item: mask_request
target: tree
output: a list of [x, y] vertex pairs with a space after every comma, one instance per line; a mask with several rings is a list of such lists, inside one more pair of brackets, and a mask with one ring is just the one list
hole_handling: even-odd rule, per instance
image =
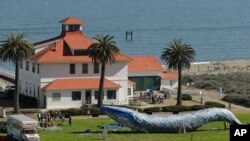
[[0, 58], [4, 60], [2, 61], [9, 61], [14, 63], [15, 65], [15, 82], [14, 101], [14, 113], [18, 113], [20, 112], [19, 105], [19, 66], [20, 62], [30, 54], [32, 53], [32, 51], [31, 47], [32, 47], [31, 43], [27, 40], [25, 38], [25, 34], [23, 33], [19, 33], [15, 34], [11, 33], [10, 36], [6, 36], [6, 39], [1, 41], [0, 42]]
[[183, 43], [181, 39], [176, 40], [176, 39], [174, 40], [168, 44], [168, 48], [164, 48], [162, 53], [161, 56], [161, 60], [165, 62], [163, 63], [166, 63], [166, 66], [170, 69], [178, 70], [178, 83], [177, 100], [177, 104], [175, 105], [182, 105], [181, 92], [182, 71], [182, 70], [187, 68], [188, 70], [191, 66], [191, 64], [194, 60], [194, 57], [196, 54], [195, 50], [189, 44]]
[[98, 41], [97, 42], [97, 43], [92, 44], [89, 48], [88, 51], [89, 57], [92, 58], [92, 62], [95, 64], [96, 63], [101, 64], [101, 76], [99, 86], [99, 90], [98, 105], [96, 106], [101, 107], [103, 103], [104, 82], [105, 74], [105, 64], [108, 63], [111, 65], [111, 64], [115, 62], [116, 55], [120, 53], [118, 46], [117, 48], [116, 43], [117, 42], [113, 41], [114, 36], [105, 35], [107, 36], [101, 35], [95, 35], [97, 36], [93, 38]]

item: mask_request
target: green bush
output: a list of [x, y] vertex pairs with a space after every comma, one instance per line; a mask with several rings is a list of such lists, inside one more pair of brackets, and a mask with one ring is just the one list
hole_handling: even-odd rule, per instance
[[84, 109], [78, 108], [80, 109], [76, 108], [69, 108], [71, 109], [66, 109], [60, 110], [63, 115], [68, 115], [73, 116], [78, 115], [82, 115], [86, 114], [86, 111]]
[[221, 100], [223, 100], [229, 102], [231, 102], [235, 104], [242, 105], [248, 107], [250, 107], [250, 95], [244, 94], [231, 94], [226, 96]]
[[183, 100], [192, 100], [192, 96], [188, 94], [183, 94], [181, 95], [182, 99]]
[[151, 108], [146, 108], [142, 111], [145, 112], [160, 112], [161, 108], [160, 110], [160, 107], [149, 107]]
[[223, 104], [216, 102], [211, 101], [207, 101], [206, 103], [205, 101], [205, 105], [211, 107], [225, 108], [226, 106]]
[[83, 114], [87, 114], [88, 109], [90, 112], [90, 114], [96, 114], [103, 115], [104, 113], [99, 109], [101, 108], [99, 108], [95, 105], [89, 106], [85, 105], [80, 108], [82, 109], [86, 112]]
[[165, 112], [174, 112], [179, 111], [177, 112], [191, 111], [195, 111], [207, 108], [210, 108], [210, 106], [202, 105], [194, 105], [190, 106], [168, 106], [162, 107], [162, 111]]
[[179, 111], [177, 112], [187, 111], [191, 111], [187, 109], [189, 108], [186, 106], [164, 106], [166, 107], [162, 107], [162, 111], [167, 112], [174, 112]]

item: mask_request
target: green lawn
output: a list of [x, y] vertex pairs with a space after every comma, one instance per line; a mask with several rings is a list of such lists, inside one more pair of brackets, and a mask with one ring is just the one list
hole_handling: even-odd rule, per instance
[[[224, 131], [224, 127], [223, 122], [215, 122], [202, 126], [198, 131], [190, 133], [182, 134], [169, 134], [165, 133], [153, 134], [138, 133], [130, 130], [131, 129], [126, 129], [115, 131], [108, 131], [108, 135], [107, 140], [110, 141], [156, 141], [154, 140], [161, 141], [191, 141], [191, 136], [193, 133], [193, 141], [229, 141], [229, 130]], [[66, 119], [62, 130], [52, 131], [45, 130], [41, 130], [39, 133], [42, 141], [60, 141], [64, 140], [73, 141], [83, 141], [98, 140], [102, 140], [101, 134], [101, 130], [97, 128], [98, 125], [115, 123], [114, 121], [108, 118], [101, 118], [79, 119], [72, 119], [72, 126], [69, 126]], [[238, 114], [236, 115], [242, 123], [250, 123], [250, 113], [248, 114]], [[86, 134], [83, 132], [87, 129], [91, 129], [92, 133]], [[60, 121], [57, 122], [60, 123]], [[228, 127], [229, 129], [229, 124]]]

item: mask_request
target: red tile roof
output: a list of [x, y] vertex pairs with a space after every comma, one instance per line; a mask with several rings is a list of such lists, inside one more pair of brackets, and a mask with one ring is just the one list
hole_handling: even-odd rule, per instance
[[[86, 49], [93, 43], [95, 43], [96, 42], [92, 39], [85, 37], [80, 31], [76, 31], [74, 32], [66, 32], [65, 36], [53, 43], [51, 43], [49, 47], [39, 52], [38, 53], [28, 57], [28, 59], [35, 61], [39, 63], [64, 63], [69, 62], [73, 63], [82, 62], [89, 62], [93, 61], [87, 56], [73, 56], [69, 48], [76, 49]], [[116, 56], [116, 61], [121, 62], [127, 62], [131, 60], [131, 58], [121, 53]]]
[[69, 32], [65, 35], [64, 39], [66, 44], [72, 49], [88, 49], [90, 45], [94, 44], [95, 42], [96, 44], [95, 40], [89, 38], [84, 36], [81, 31], [76, 31], [74, 32]]
[[155, 56], [131, 56], [132, 60], [132, 61], [129, 62], [128, 66], [128, 70], [129, 72], [146, 71], [162, 71], [162, 68], [160, 63]]
[[[53, 81], [47, 85], [43, 88], [44, 91], [61, 90], [72, 90], [89, 89], [98, 89], [99, 87], [99, 83], [100, 79], [98, 78], [80, 78], [76, 79], [57, 79]], [[104, 88], [107, 89], [118, 89], [120, 86], [109, 80], [105, 79], [104, 82]]]
[[71, 24], [82, 25], [84, 22], [81, 20], [75, 17], [71, 16], [72, 17], [68, 17], [58, 22], [66, 25]]
[[162, 73], [161, 78], [165, 80], [172, 79], [173, 80], [174, 78], [174, 80], [178, 79], [178, 72], [173, 72], [165, 71], [163, 72]]

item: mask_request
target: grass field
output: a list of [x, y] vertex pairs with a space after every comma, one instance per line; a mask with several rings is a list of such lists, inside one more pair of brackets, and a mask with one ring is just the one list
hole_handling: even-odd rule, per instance
[[[227, 131], [224, 131], [224, 126], [223, 122], [214, 122], [203, 126], [195, 132], [183, 134], [176, 134], [158, 133], [160, 134], [152, 133], [147, 134], [143, 133], [138, 133], [129, 129], [124, 129], [116, 131], [108, 131], [108, 135], [106, 140], [111, 141], [156, 141], [154, 140], [161, 141], [191, 141], [191, 136], [193, 136], [193, 141], [229, 141], [229, 129]], [[54, 131], [42, 130], [41, 129], [39, 133], [42, 141], [59, 141], [63, 140], [76, 141], [83, 141], [102, 140], [101, 131], [97, 126], [100, 125], [105, 125], [115, 123], [114, 121], [109, 118], [98, 118], [82, 119], [78, 117], [72, 120], [72, 124], [70, 127], [65, 119], [65, 123], [61, 130]], [[236, 114], [237, 118], [243, 123], [250, 123], [250, 113]], [[83, 133], [87, 129], [91, 129], [92, 133]], [[57, 125], [61, 121], [57, 121]]]

